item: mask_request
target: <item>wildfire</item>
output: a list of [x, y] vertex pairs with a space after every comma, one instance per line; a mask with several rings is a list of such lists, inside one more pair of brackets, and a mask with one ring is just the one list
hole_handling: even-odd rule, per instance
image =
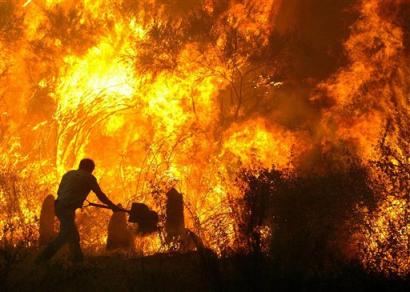
[[[400, 6], [404, 1], [357, 1], [359, 16], [350, 29], [350, 35], [344, 44], [347, 63], [321, 81], [302, 81], [315, 83], [306, 103], [325, 101], [329, 106], [319, 110], [301, 105], [299, 111], [281, 101], [287, 93], [282, 87], [291, 86], [294, 80], [283, 78], [281, 60], [269, 55], [269, 49], [275, 50], [273, 35], [285, 1], [278, 0], [214, 1], [190, 1], [180, 6], [164, 1], [99, 1], [29, 0], [0, 2], [0, 159], [2, 163], [0, 171], [0, 237], [6, 236], [12, 225], [16, 230], [10, 240], [25, 239], [24, 224], [35, 230], [42, 199], [49, 193], [55, 193], [58, 181], [64, 172], [77, 166], [80, 159], [86, 156], [96, 160], [98, 177], [104, 189], [116, 201], [128, 204], [134, 201], [143, 201], [161, 213], [164, 192], [171, 186], [178, 188], [184, 195], [187, 225], [199, 233], [210, 247], [218, 251], [235, 246], [236, 224], [232, 202], [243, 198], [246, 188], [239, 179], [244, 170], [257, 175], [261, 170], [272, 169], [298, 173], [297, 162], [314, 145], [349, 143], [376, 179], [381, 170], [372, 165], [381, 159], [383, 146], [392, 149], [395, 168], [410, 162], [409, 143], [409, 116], [408, 60], [402, 27], [390, 16], [383, 15], [383, 8]], [[386, 243], [388, 222], [399, 222], [396, 214], [408, 215], [409, 198], [385, 195], [378, 198], [378, 209], [371, 214], [364, 212], [363, 219], [370, 226], [366, 234], [366, 245], [360, 259], [368, 267], [386, 271], [392, 265], [400, 266], [394, 272], [404, 274], [409, 273], [408, 241], [409, 221], [394, 225], [401, 257], [396, 259], [390, 252], [380, 264], [374, 260], [377, 247]], [[104, 235], [93, 237], [103, 232], [89, 232], [85, 241], [104, 243]], [[151, 238], [145, 245], [151, 253], [160, 247], [160, 240]], [[258, 227], [267, 239], [275, 235], [267, 226]], [[98, 213], [105, 224], [109, 213]], [[390, 120], [391, 131], [384, 129]]]

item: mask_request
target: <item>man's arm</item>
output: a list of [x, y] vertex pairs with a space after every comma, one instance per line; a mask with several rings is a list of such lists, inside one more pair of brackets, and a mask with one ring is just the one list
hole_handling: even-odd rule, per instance
[[100, 187], [95, 178], [93, 178], [92, 188], [91, 188], [92, 190], [97, 196], [100, 201], [108, 206], [114, 211], [120, 211], [120, 208], [113, 203], [102, 191]]

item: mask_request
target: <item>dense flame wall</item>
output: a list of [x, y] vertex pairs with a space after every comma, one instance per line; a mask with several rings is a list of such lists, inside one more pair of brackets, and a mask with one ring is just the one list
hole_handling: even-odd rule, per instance
[[[256, 173], [261, 169], [273, 168], [293, 173], [308, 171], [327, 171], [314, 154], [330, 145], [342, 145], [369, 167], [382, 156], [378, 142], [383, 138], [393, 152], [387, 160], [399, 168], [409, 164], [409, 97], [408, 76], [409, 68], [406, 23], [399, 12], [408, 5], [406, 1], [339, 1], [327, 5], [314, 0], [218, 1], [134, 1], [0, 1], [0, 90], [2, 185], [0, 200], [6, 211], [2, 214], [3, 234], [13, 221], [33, 228], [15, 231], [15, 238], [34, 236], [40, 203], [47, 193], [55, 193], [58, 180], [65, 171], [76, 167], [79, 160], [86, 156], [94, 158], [97, 165], [96, 175], [105, 191], [116, 201], [128, 205], [133, 201], [144, 201], [160, 212], [163, 206], [163, 192], [172, 185], [184, 193], [189, 227], [195, 229], [214, 249], [235, 245], [235, 222], [230, 203], [242, 197], [245, 188], [237, 180], [242, 169]], [[380, 198], [380, 208], [389, 203], [394, 212], [407, 212], [408, 198], [400, 194], [388, 199]], [[366, 214], [374, 225], [368, 238], [370, 247], [375, 234], [383, 234], [384, 214]], [[344, 156], [339, 154], [335, 163], [344, 167]], [[409, 270], [409, 262], [399, 264], [402, 273]], [[405, 244], [409, 228], [407, 222], [401, 244]], [[386, 135], [386, 124], [391, 128]]]

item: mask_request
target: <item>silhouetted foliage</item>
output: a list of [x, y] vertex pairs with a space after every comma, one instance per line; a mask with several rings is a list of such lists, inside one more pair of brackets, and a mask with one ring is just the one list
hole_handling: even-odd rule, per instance
[[353, 165], [348, 169], [341, 171], [331, 171], [322, 175], [316, 175], [305, 174], [301, 176], [290, 176], [275, 170], [262, 172], [258, 177], [247, 176], [249, 187], [244, 200], [245, 209], [242, 227], [244, 238], [248, 238], [250, 251], [257, 251], [262, 248], [263, 240], [257, 230], [264, 225], [269, 226], [272, 232], [269, 252], [273, 258], [275, 264], [280, 266], [285, 272], [296, 272], [307, 271], [316, 272], [337, 269], [337, 263], [343, 261], [341, 247], [355, 229], [355, 224], [361, 223], [361, 218], [358, 214], [357, 205], [364, 205], [374, 209], [374, 199], [373, 194], [368, 184], [368, 175], [366, 170], [358, 165]]
[[140, 51], [138, 54], [136, 62], [136, 71], [151, 72], [155, 74], [165, 70], [172, 70], [176, 69], [178, 56], [180, 51], [183, 47], [183, 34], [182, 29], [179, 25], [175, 25], [170, 22], [168, 23], [155, 23], [148, 32], [148, 38], [138, 44]]
[[18, 15], [16, 5], [18, 4], [14, 1], [7, 0], [0, 2], [0, 39], [9, 42], [17, 41], [22, 34], [23, 30], [23, 25], [24, 15]]
[[[67, 10], [57, 5], [53, 10], [47, 11], [46, 15], [48, 18], [47, 26], [42, 28], [45, 33], [44, 37], [41, 41], [45, 46], [56, 47], [63, 51], [80, 55], [86, 52], [87, 49], [93, 46], [97, 43], [99, 35], [103, 29], [110, 29], [113, 24], [109, 22], [100, 23], [101, 21], [96, 20], [91, 17], [84, 15], [84, 10], [80, 4]], [[56, 40], [60, 41], [60, 44], [50, 43]]]

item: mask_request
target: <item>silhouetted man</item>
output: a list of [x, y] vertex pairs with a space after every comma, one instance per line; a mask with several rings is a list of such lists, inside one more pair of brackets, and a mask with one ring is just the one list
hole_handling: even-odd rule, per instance
[[72, 170], [63, 175], [58, 191], [58, 197], [55, 204], [55, 212], [60, 222], [60, 230], [58, 235], [44, 250], [37, 258], [35, 262], [39, 263], [48, 261], [64, 244], [68, 243], [73, 262], [82, 262], [83, 256], [80, 245], [80, 240], [79, 235], [75, 221], [75, 210], [82, 207], [83, 203], [91, 190], [93, 191], [101, 202], [109, 206], [114, 211], [120, 211], [120, 208], [115, 205], [102, 191], [99, 186], [96, 179], [92, 174], [95, 167], [94, 162], [90, 159], [84, 159], [80, 162], [78, 170]]

